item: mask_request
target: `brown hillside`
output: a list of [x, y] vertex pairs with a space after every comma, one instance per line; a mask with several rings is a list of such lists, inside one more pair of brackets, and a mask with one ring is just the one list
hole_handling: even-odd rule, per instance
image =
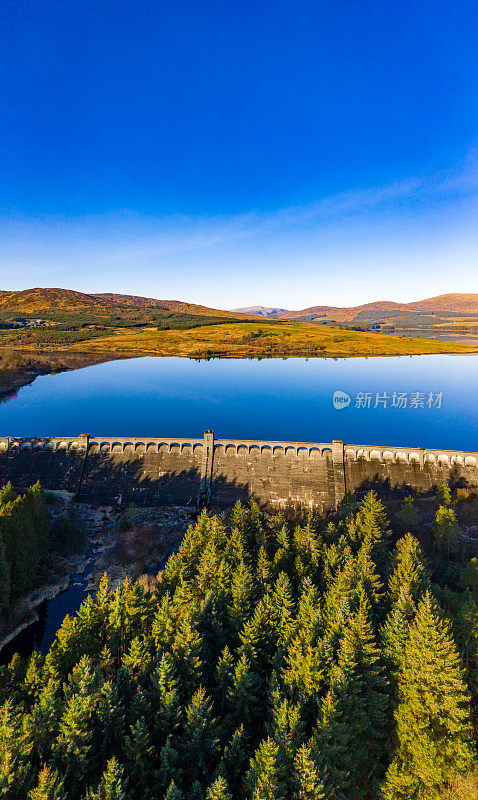
[[408, 304], [408, 308], [415, 310], [432, 310], [436, 312], [449, 312], [467, 314], [478, 314], [478, 294], [464, 294], [454, 293], [439, 296]]
[[33, 288], [28, 290], [18, 291], [0, 291], [0, 310], [26, 313], [28, 314], [45, 311], [76, 312], [89, 312], [97, 313], [103, 311], [110, 311], [119, 305], [96, 297], [76, 291], [59, 288]]
[[413, 311], [427, 311], [442, 314], [450, 313], [467, 314], [478, 314], [478, 294], [460, 294], [456, 293], [439, 296], [411, 303], [402, 303], [391, 301], [379, 301], [368, 303], [353, 307], [314, 306], [300, 310], [277, 314], [274, 318], [286, 320], [313, 315], [319, 316], [323, 319], [350, 322], [361, 312], [389, 312], [397, 309], [397, 318], [402, 312]]
[[236, 318], [241, 317], [248, 318], [248, 316], [237, 311], [227, 311], [198, 305], [176, 300], [164, 300], [140, 296], [116, 294], [117, 293], [99, 293], [92, 296], [100, 300], [118, 303], [131, 307], [140, 308], [155, 308], [159, 310], [172, 311], [176, 313], [183, 313], [206, 316], [222, 316], [230, 318]]
[[95, 294], [88, 294], [72, 290], [57, 288], [42, 288], [39, 287], [21, 291], [0, 291], [0, 311], [10, 311], [14, 313], [36, 314], [44, 312], [87, 313], [91, 314], [112, 313], [120, 311], [130, 311], [135, 308], [140, 309], [154, 309], [194, 315], [250, 319], [247, 315], [209, 308], [199, 305], [178, 301], [165, 301], [152, 298], [141, 297], [111, 293]]

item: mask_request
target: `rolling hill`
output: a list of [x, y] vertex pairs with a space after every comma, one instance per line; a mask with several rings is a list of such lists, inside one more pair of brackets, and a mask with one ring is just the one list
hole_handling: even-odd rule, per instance
[[230, 311], [222, 310], [176, 300], [165, 300], [133, 295], [126, 295], [111, 293], [99, 293], [91, 296], [101, 301], [109, 302], [132, 308], [145, 309], [152, 309], [204, 316], [220, 316], [236, 318], [242, 314], [238, 311]]
[[[37, 354], [48, 350], [101, 354], [109, 353], [113, 357], [144, 354], [189, 356], [202, 358], [215, 356], [250, 357], [391, 355], [433, 352], [474, 352], [467, 344], [378, 335], [381, 320], [416, 319], [442, 323], [451, 314], [455, 323], [464, 320], [478, 308], [478, 296], [456, 295], [434, 298], [411, 304], [398, 304], [391, 301], [378, 302], [347, 309], [318, 306], [295, 312], [273, 311], [271, 317], [247, 315], [238, 311], [224, 311], [186, 302], [112, 293], [90, 294], [59, 288], [35, 288], [16, 292], [0, 291], [0, 349], [28, 351]], [[354, 327], [366, 329], [355, 332], [349, 328]], [[478, 315], [470, 318], [478, 324]]]
[[317, 323], [336, 322], [363, 324], [373, 322], [377, 323], [382, 322], [393, 323], [403, 320], [411, 324], [415, 323], [429, 325], [451, 320], [457, 322], [459, 317], [466, 318], [478, 316], [478, 294], [462, 294], [457, 293], [443, 295], [409, 303], [400, 303], [393, 301], [378, 301], [364, 304], [354, 307], [312, 306], [301, 310], [284, 312], [272, 314], [271, 318], [283, 320], [299, 320]]
[[65, 314], [108, 314], [126, 312], [133, 310], [150, 310], [170, 312], [178, 314], [232, 318], [236, 319], [242, 316], [239, 312], [231, 312], [175, 300], [164, 300], [128, 295], [110, 293], [88, 294], [72, 290], [60, 288], [36, 288], [19, 291], [0, 291], [0, 312], [9, 312], [28, 315], [47, 312], [57, 312]]

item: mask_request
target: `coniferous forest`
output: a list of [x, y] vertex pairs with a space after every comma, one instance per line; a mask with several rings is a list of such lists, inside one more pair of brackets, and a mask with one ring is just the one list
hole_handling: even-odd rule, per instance
[[7, 609], [11, 601], [32, 589], [44, 575], [44, 559], [48, 542], [48, 516], [44, 494], [39, 483], [32, 486], [28, 492], [22, 495], [17, 493], [10, 482], [0, 489], [0, 615]]
[[406, 500], [391, 524], [384, 508], [372, 491], [359, 506], [348, 496], [332, 522], [312, 513], [298, 521], [281, 516], [265, 518], [254, 504], [246, 508], [237, 505], [229, 516], [202, 514], [156, 580], [123, 583], [113, 592], [105, 576], [96, 597], [88, 596], [75, 618], [66, 618], [46, 658], [35, 652], [26, 664], [17, 656], [0, 672], [0, 796], [6, 800], [326, 800], [469, 800], [476, 796], [476, 744], [472, 727], [478, 682], [478, 618], [476, 563], [465, 555], [449, 491], [443, 487], [433, 526], [424, 534], [414, 501]]

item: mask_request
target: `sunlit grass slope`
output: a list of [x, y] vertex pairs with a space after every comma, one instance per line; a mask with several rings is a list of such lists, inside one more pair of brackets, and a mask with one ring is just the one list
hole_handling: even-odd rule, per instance
[[[444, 353], [471, 353], [475, 349], [467, 345], [422, 338], [400, 337], [303, 324], [282, 324], [262, 322], [247, 322], [207, 326], [188, 330], [122, 329], [109, 336], [88, 340], [88, 350], [128, 354], [143, 353], [167, 356], [207, 357], [213, 355], [227, 357], [318, 356], [334, 357], [404, 355]], [[73, 349], [84, 349], [85, 344], [73, 344]]]

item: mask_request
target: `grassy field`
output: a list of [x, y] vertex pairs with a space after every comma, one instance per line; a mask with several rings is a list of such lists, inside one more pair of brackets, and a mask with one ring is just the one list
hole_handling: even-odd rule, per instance
[[[200, 358], [217, 356], [226, 357], [273, 357], [290, 356], [335, 357], [403, 355], [443, 353], [467, 353], [476, 352], [476, 348], [463, 344], [420, 338], [398, 337], [303, 324], [270, 323], [260, 321], [209, 325], [183, 330], [169, 330], [150, 328], [112, 329], [106, 336], [99, 331], [98, 336], [87, 341], [68, 343], [68, 351], [83, 351], [130, 355], [151, 354], [161, 356], [182, 356]], [[63, 349], [59, 342], [56, 349]], [[30, 346], [36, 349], [38, 344]]]

